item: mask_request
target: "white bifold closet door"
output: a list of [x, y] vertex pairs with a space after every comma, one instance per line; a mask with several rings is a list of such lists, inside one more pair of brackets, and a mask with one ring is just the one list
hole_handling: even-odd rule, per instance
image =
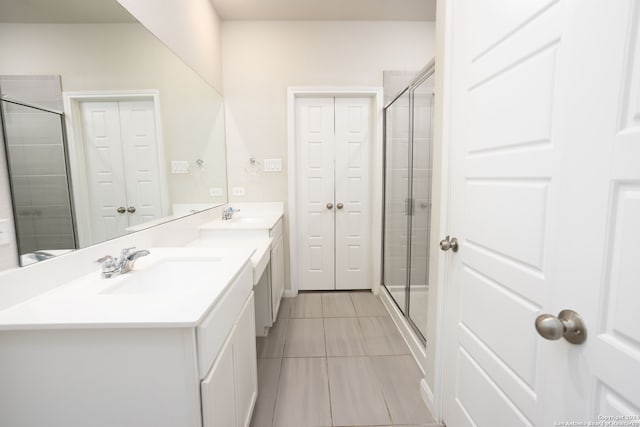
[[86, 161], [91, 232], [91, 242], [96, 243], [126, 234], [126, 228], [162, 217], [162, 192], [160, 184], [160, 177], [154, 105], [152, 101], [109, 101], [107, 102], [85, 102], [81, 104], [84, 145], [84, 154]]
[[317, 98], [300, 98], [296, 100], [296, 142], [298, 149], [299, 172], [297, 190], [299, 213], [299, 290], [371, 289], [371, 206], [370, 152], [371, 148], [371, 97], [322, 97]]

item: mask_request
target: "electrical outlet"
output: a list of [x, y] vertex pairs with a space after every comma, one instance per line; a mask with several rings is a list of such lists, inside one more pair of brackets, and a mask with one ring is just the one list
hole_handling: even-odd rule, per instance
[[232, 195], [235, 196], [245, 196], [246, 192], [245, 188], [243, 187], [232, 187]]
[[179, 160], [175, 160], [171, 161], [171, 173], [174, 174], [187, 174], [189, 171], [189, 161]]
[[223, 196], [223, 189], [219, 187], [213, 187], [209, 188], [209, 195], [212, 197], [218, 197]]
[[9, 243], [9, 222], [7, 219], [3, 219], [1, 220], [0, 221], [0, 245], [8, 245]]
[[278, 159], [264, 159], [264, 166], [263, 168], [265, 172], [281, 172], [282, 170], [282, 159], [276, 158]]

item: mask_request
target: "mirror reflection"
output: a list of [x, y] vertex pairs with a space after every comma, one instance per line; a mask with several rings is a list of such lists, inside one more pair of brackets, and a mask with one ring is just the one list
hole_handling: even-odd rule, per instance
[[20, 257], [14, 255], [15, 262], [8, 262], [3, 251], [1, 268], [24, 265], [155, 225], [174, 218], [226, 202], [226, 183], [223, 104], [221, 96], [113, 0], [82, 2], [71, 0], [40, 0], [26, 4], [18, 0], [0, 0], [0, 91], [2, 95], [2, 133], [6, 159], [0, 163], [1, 174], [9, 177], [8, 186], [0, 178], [0, 220], [13, 212], [17, 238], [15, 243]]

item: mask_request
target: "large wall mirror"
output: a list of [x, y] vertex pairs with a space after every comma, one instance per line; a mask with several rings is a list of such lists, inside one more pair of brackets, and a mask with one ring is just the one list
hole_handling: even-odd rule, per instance
[[13, 213], [18, 251], [11, 263], [4, 256], [0, 268], [26, 265], [225, 203], [227, 196], [223, 101], [220, 95], [114, 0], [0, 0], [0, 91], [2, 95], [2, 138], [4, 147], [0, 161], [0, 219]]

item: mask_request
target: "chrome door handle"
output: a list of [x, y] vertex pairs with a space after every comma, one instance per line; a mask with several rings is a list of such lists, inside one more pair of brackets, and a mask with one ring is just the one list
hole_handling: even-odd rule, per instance
[[451, 249], [453, 252], [457, 252], [459, 248], [459, 246], [457, 238], [451, 238], [447, 235], [444, 239], [440, 241], [440, 247], [442, 251], [447, 251]]
[[343, 203], [338, 203], [337, 205], [337, 209], [342, 209], [344, 207]]
[[333, 205], [334, 207], [333, 203], [327, 203], [326, 206], [326, 208], [330, 210], [333, 209]]
[[136, 210], [136, 208], [132, 206], [131, 205], [128, 209], [127, 207], [127, 212], [132, 213], [134, 213]]
[[569, 342], [573, 344], [581, 344], [585, 342], [587, 337], [586, 325], [579, 314], [572, 310], [562, 310], [557, 317], [550, 314], [543, 314], [537, 317], [535, 321], [535, 326], [538, 333], [544, 338], [550, 340], [557, 340], [563, 337]]
[[117, 208], [117, 212], [121, 214], [125, 213], [126, 211], [125, 207], [124, 207], [120, 206], [122, 207]]

